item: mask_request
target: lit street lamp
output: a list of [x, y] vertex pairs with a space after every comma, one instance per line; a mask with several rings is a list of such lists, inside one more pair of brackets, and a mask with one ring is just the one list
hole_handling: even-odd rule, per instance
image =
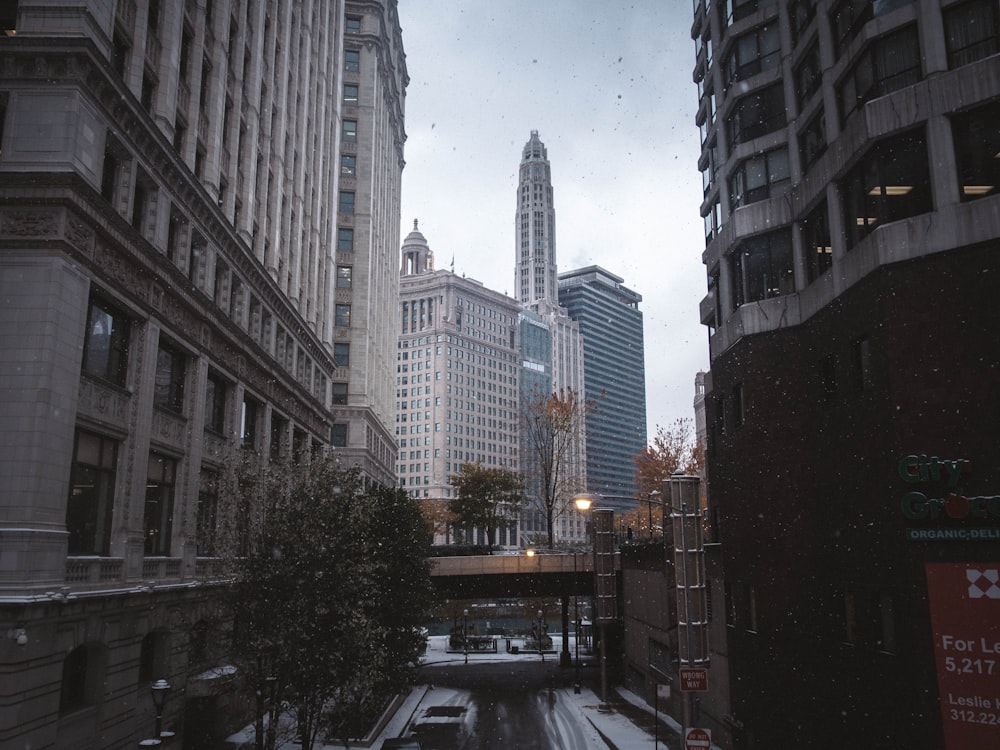
[[[580, 678], [579, 649], [580, 627], [580, 621], [578, 601], [578, 595], [575, 589], [577, 581], [577, 551], [575, 548], [573, 552], [574, 576], [574, 615], [576, 623], [575, 628], [574, 648], [575, 650], [575, 672], [574, 693], [579, 695], [581, 691]], [[574, 503], [578, 511], [581, 515], [585, 515], [591, 507], [592, 501], [589, 495], [579, 495], [574, 498]]]

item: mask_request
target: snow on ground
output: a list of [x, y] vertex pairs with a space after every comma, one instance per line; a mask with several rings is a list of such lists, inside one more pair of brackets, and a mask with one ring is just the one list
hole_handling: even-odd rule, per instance
[[[609, 743], [618, 750], [650, 750], [655, 739], [619, 712], [599, 710], [600, 698], [591, 690], [583, 686], [579, 695], [570, 688], [554, 690], [555, 702], [563, 716], [555, 721], [564, 723], [570, 711], [582, 726], [588, 743], [586, 750], [606, 750]], [[411, 692], [371, 745], [372, 750], [379, 750], [383, 739], [401, 736], [432, 689], [426, 685], [418, 685]], [[427, 652], [420, 660], [421, 664], [438, 664], [446, 662], [465, 663], [464, 652], [448, 653], [448, 636], [430, 636]], [[517, 661], [542, 658], [537, 652], [507, 653], [505, 639], [499, 638], [497, 652], [469, 652], [468, 657], [469, 664], [502, 661]], [[462, 704], [465, 695], [464, 691], [438, 687], [433, 687], [433, 705]], [[638, 697], [628, 691], [617, 689], [620, 698], [652, 713], [652, 709]], [[560, 635], [553, 635], [553, 652], [545, 652], [545, 660], [557, 660], [561, 645]], [[658, 747], [678, 750], [675, 740], [668, 744], [662, 737]], [[344, 745], [326, 743], [321, 750], [344, 750]], [[280, 750], [300, 750], [299, 744], [284, 744]], [[681, 729], [661, 713], [677, 732]], [[512, 645], [522, 646], [521, 639], [512, 639]], [[574, 642], [570, 638], [570, 650], [574, 650]]]

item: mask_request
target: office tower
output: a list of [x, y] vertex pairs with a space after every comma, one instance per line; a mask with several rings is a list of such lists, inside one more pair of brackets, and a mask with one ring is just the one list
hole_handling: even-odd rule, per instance
[[817, 746], [955, 747], [995, 745], [998, 732], [956, 706], [964, 695], [980, 695], [976, 676], [955, 668], [946, 647], [958, 637], [977, 644], [997, 618], [996, 589], [979, 587], [997, 568], [996, 547], [998, 464], [996, 282], [1000, 275], [1000, 119], [1000, 39], [996, 2], [888, 2], [695, 2], [693, 26], [701, 135], [708, 292], [699, 312], [710, 333], [711, 370], [706, 379], [709, 497], [720, 526], [726, 582], [732, 701], [730, 720], [713, 726], [732, 735], [735, 748], [778, 746], [792, 737]]
[[324, 1], [105, 2], [24, 0], [4, 4], [0, 93], [0, 282], [2, 286], [0, 392], [0, 633], [11, 633], [0, 668], [0, 746], [130, 748], [152, 732], [150, 681], [164, 677], [172, 686], [162, 727], [185, 735], [184, 746], [201, 746], [231, 729], [230, 680], [205, 677], [228, 664], [224, 639], [208, 638], [225, 581], [215, 556], [222, 479], [235, 454], [252, 451], [262, 458], [307, 455], [331, 445], [374, 481], [394, 481], [392, 374], [406, 71], [394, 1], [344, 4]]
[[[522, 403], [529, 404], [553, 392], [585, 394], [582, 339], [579, 325], [559, 303], [554, 200], [551, 171], [547, 150], [534, 129], [522, 151], [515, 217], [515, 288], [524, 313], [522, 328], [530, 336], [522, 340], [522, 346], [546, 338], [549, 355], [547, 362], [539, 360], [540, 349], [524, 355], [530, 371], [522, 382]], [[587, 490], [586, 463], [586, 442], [581, 439], [570, 461], [572, 468], [567, 475], [565, 497], [560, 499], [553, 521], [559, 526], [553, 531], [557, 539], [582, 541], [584, 526], [571, 502], [571, 493]], [[531, 543], [536, 545], [541, 535], [547, 536], [545, 515], [539, 489], [528, 476], [529, 501], [525, 509], [525, 521], [532, 530]], [[530, 450], [522, 439], [523, 466], [529, 476], [534, 472]], [[543, 385], [548, 391], [532, 390]], [[563, 526], [567, 533], [558, 535]]]
[[646, 413], [643, 320], [639, 305], [642, 296], [623, 285], [623, 279], [596, 265], [559, 274], [559, 301], [579, 327], [583, 345], [585, 398], [594, 405], [587, 418], [586, 449], [588, 490], [603, 495], [603, 503], [619, 512], [634, 509], [636, 500], [635, 467], [633, 460], [646, 447]]
[[[403, 242], [400, 278], [396, 388], [396, 432], [399, 446], [397, 469], [400, 486], [421, 501], [429, 518], [441, 517], [438, 511], [455, 496], [449, 479], [468, 462], [518, 472], [520, 356], [518, 352], [518, 303], [513, 299], [484, 287], [481, 282], [433, 267], [433, 253], [416, 223]], [[485, 544], [484, 529], [476, 529], [472, 539], [456, 536], [453, 528], [443, 524], [435, 528], [435, 544], [458, 542]], [[499, 529], [495, 541], [498, 546], [518, 546], [517, 523]]]

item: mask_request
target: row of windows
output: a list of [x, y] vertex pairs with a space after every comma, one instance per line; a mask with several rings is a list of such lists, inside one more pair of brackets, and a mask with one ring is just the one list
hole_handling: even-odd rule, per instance
[[[912, 24], [872, 41], [860, 54], [835, 87], [841, 120], [845, 120], [868, 101], [914, 84], [923, 77], [918, 29]], [[1000, 51], [1000, 27], [996, 0], [972, 0], [946, 8], [943, 16], [949, 68], [964, 65]], [[785, 127], [786, 117], [783, 85], [779, 82], [753, 92], [735, 102], [726, 120], [729, 148]], [[780, 52], [775, 20], [738, 38], [727, 58], [724, 75], [727, 85], [778, 65]], [[766, 179], [759, 155], [738, 166], [730, 178], [730, 208], [773, 195], [770, 184], [783, 181], [784, 165]], [[875, 3], [847, 0], [836, 7], [830, 18], [841, 42], [853, 37], [869, 19], [910, 1]], [[814, 39], [794, 69], [795, 90], [800, 112], [819, 89], [822, 78], [818, 43]], [[803, 170], [810, 168], [826, 149], [825, 113], [821, 106], [797, 134]], [[720, 165], [713, 141], [704, 145], [703, 188], [708, 196]], [[794, 28], [803, 29], [814, 16], [814, 2], [798, 2], [790, 10]], [[713, 202], [705, 207], [706, 243], [716, 235], [722, 222], [719, 207]], [[746, 194], [756, 188], [758, 198]]]
[[[930, 183], [929, 158], [924, 130], [920, 128], [877, 142], [839, 182], [846, 247], [851, 249], [866, 236], [884, 224], [931, 211], [933, 207]], [[791, 230], [787, 227], [744, 240], [730, 256], [733, 306], [795, 292]], [[960, 199], [969, 201], [996, 194], [1000, 188], [1000, 165], [995, 157], [1000, 151], [1000, 132], [996, 127], [1000, 113], [1000, 104], [994, 103], [952, 116], [953, 143], [960, 182]], [[822, 201], [800, 221], [808, 282], [812, 282], [832, 266], [832, 243], [826, 201]], [[752, 188], [767, 197], [775, 187], [774, 176], [783, 177], [782, 161], [779, 157], [776, 168], [772, 163], [776, 150], [747, 161], [757, 165], [754, 172], [738, 171], [733, 188], [734, 201], [753, 198]]]

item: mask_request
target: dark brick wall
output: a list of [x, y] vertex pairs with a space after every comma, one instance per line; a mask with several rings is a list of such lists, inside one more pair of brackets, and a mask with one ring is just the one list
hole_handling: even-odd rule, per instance
[[[948, 491], [943, 482], [914, 486], [900, 479], [896, 465], [905, 454], [971, 459], [974, 467], [958, 488], [970, 496], [1000, 493], [1000, 246], [958, 250], [881, 268], [803, 325], [743, 339], [712, 363], [713, 391], [708, 400], [710, 498], [720, 515], [725, 572], [736, 620], [729, 628], [733, 714], [746, 725], [741, 747], [776, 747], [795, 738], [807, 747], [897, 747], [937, 749], [943, 745], [923, 563], [929, 561], [1000, 561], [997, 543], [907, 542], [904, 529], [921, 525], [900, 513], [900, 498], [914, 488], [942, 498]], [[878, 601], [892, 599], [895, 644], [882, 642]], [[848, 644], [845, 590], [854, 596], [857, 627], [852, 644]], [[861, 388], [857, 341], [868, 338], [868, 378]], [[945, 519], [927, 526], [1000, 526], [997, 518], [987, 521]], [[735, 426], [736, 388], [742, 389], [743, 425]]]

